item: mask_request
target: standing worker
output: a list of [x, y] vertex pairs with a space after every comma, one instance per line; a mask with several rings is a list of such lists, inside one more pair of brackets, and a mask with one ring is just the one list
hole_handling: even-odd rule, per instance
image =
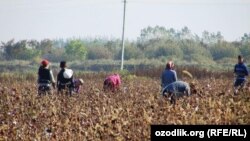
[[247, 67], [244, 63], [244, 59], [240, 54], [238, 57], [238, 62], [234, 67], [234, 72], [236, 76], [234, 84], [234, 94], [237, 95], [239, 89], [243, 88], [246, 83], [247, 79], [246, 80], [246, 75], [247, 77], [249, 73]]
[[73, 72], [72, 70], [67, 68], [67, 65], [65, 61], [61, 61], [60, 63], [60, 67], [61, 69], [59, 73], [58, 74], [57, 79], [57, 83], [58, 93], [62, 92], [63, 90], [67, 90], [67, 93], [69, 93], [71, 97], [72, 93], [72, 92], [74, 88], [73, 76]]
[[176, 80], [177, 82], [177, 75], [175, 70], [174, 69], [174, 63], [172, 61], [168, 61], [166, 65], [166, 67], [162, 74], [161, 79], [161, 85], [162, 89], [164, 88], [171, 83], [175, 82]]
[[51, 83], [54, 89], [55, 87], [55, 80], [53, 75], [52, 70], [49, 69], [49, 61], [45, 59], [43, 60], [42, 61], [38, 71], [38, 93], [39, 95], [43, 94], [50, 93], [51, 91]]

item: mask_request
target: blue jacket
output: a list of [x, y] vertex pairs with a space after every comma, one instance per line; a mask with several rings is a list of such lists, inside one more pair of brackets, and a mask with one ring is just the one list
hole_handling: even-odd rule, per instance
[[175, 70], [173, 70], [165, 69], [163, 73], [162, 72], [161, 80], [161, 84], [162, 88], [164, 88], [171, 83], [177, 81], [177, 75]]
[[244, 63], [240, 63], [236, 64], [234, 68], [234, 72], [236, 75], [236, 79], [246, 79], [246, 75], [247, 77], [249, 73], [247, 67]]

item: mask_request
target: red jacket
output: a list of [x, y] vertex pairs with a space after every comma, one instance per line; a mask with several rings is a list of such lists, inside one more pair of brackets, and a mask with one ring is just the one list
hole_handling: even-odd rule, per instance
[[121, 80], [119, 74], [113, 74], [115, 75], [111, 75], [106, 78], [105, 81], [107, 81], [111, 82], [114, 87], [119, 87], [120, 83], [121, 85]]

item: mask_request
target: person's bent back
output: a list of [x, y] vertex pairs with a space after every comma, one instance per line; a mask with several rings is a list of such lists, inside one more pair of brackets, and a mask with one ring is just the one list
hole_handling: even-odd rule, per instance
[[76, 79], [72, 82], [74, 82], [74, 91], [75, 93], [79, 93], [80, 89], [84, 82], [82, 79]]
[[191, 94], [190, 87], [188, 83], [181, 81], [178, 81], [174, 82], [166, 86], [163, 90], [162, 96], [163, 95], [173, 94], [177, 97], [180, 97], [185, 96], [183, 95], [190, 96]]
[[115, 75], [111, 75], [107, 77], [104, 81], [103, 87], [104, 91], [110, 90], [114, 92], [119, 89], [119, 87], [121, 83], [121, 79], [119, 75], [120, 74], [113, 74]]

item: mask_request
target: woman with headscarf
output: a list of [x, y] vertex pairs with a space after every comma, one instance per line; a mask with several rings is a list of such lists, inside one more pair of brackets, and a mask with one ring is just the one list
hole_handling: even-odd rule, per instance
[[121, 83], [121, 79], [119, 74], [112, 74], [114, 75], [109, 75], [109, 76], [105, 78], [103, 86], [104, 91], [112, 90], [110, 91], [114, 92], [117, 91], [119, 88]]
[[176, 80], [177, 82], [177, 75], [175, 70], [174, 69], [174, 63], [172, 61], [168, 61], [166, 65], [166, 67], [161, 76], [161, 83], [162, 89], [164, 88], [171, 83], [175, 82]]

